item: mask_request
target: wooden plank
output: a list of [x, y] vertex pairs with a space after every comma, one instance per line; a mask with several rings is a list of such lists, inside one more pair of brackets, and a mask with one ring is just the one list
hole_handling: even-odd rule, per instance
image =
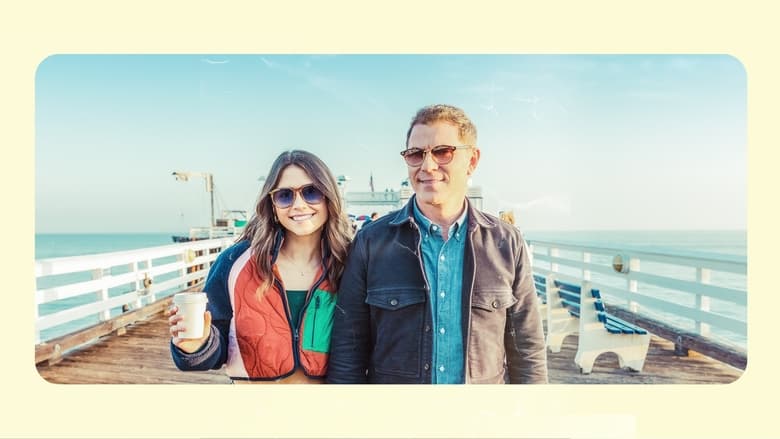
[[[167, 319], [158, 314], [152, 319], [138, 322], [127, 327], [127, 335], [121, 337], [109, 336], [100, 339], [83, 348], [70, 352], [56, 365], [38, 364], [38, 371], [45, 380], [54, 383], [67, 383], [94, 384], [113, 383], [134, 384], [230, 383], [223, 370], [215, 370], [199, 372], [184, 372], [177, 369], [170, 358]], [[681, 357], [674, 354], [674, 343], [653, 336], [643, 372], [639, 373], [619, 368], [616, 354], [604, 353], [596, 360], [592, 374], [582, 375], [574, 362], [577, 348], [577, 336], [569, 336], [564, 341], [561, 352], [555, 354], [547, 353], [550, 383], [585, 384], [699, 384], [730, 383], [738, 379], [742, 371], [704, 356]]]
[[619, 306], [607, 305], [608, 312], [620, 318], [645, 329], [656, 336], [669, 340], [678, 345], [697, 352], [742, 370], [746, 369], [747, 359], [747, 352], [734, 347], [719, 343], [713, 339], [704, 337], [698, 334], [673, 327], [655, 319], [642, 315], [637, 314]]
[[72, 334], [67, 335], [36, 345], [35, 352], [35, 358], [36, 364], [48, 360], [56, 360], [62, 353], [117, 330], [118, 329], [134, 322], [148, 317], [161, 312], [168, 308], [172, 300], [172, 297], [167, 297], [137, 310], [120, 315], [108, 321], [97, 324], [85, 329]]
[[53, 383], [131, 383], [144, 384], [167, 383], [229, 383], [229, 379], [222, 370], [183, 372], [176, 368], [170, 356], [167, 326], [167, 320], [161, 314], [154, 319], [139, 322], [127, 328], [128, 334], [122, 337], [108, 336], [100, 339], [87, 346], [70, 353], [59, 362], [53, 365], [42, 363], [38, 365], [38, 371], [42, 378]]

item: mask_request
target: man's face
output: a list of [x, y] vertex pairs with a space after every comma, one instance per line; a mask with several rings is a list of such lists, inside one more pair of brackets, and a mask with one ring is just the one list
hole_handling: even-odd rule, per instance
[[[418, 166], [411, 166], [407, 164], [410, 182], [417, 196], [418, 203], [439, 207], [444, 205], [453, 206], [462, 202], [465, 197], [468, 179], [476, 167], [479, 160], [479, 150], [475, 148], [454, 150], [452, 161], [446, 164], [438, 164], [430, 153], [425, 153], [423, 162]], [[429, 125], [418, 124], [413, 127], [409, 139], [407, 149], [416, 148], [427, 150], [440, 145], [460, 146], [464, 144], [460, 137], [456, 126], [447, 122], [435, 122]]]

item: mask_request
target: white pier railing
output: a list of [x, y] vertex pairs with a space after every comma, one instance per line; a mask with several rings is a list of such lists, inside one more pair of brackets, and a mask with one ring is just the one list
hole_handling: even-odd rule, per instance
[[589, 245], [573, 242], [542, 240], [528, 240], [534, 273], [546, 276], [553, 273], [556, 279], [579, 285], [582, 280], [590, 281], [592, 288], [599, 289], [607, 305], [615, 305], [637, 316], [648, 316], [672, 329], [669, 333], [690, 334], [745, 351], [747, 344], [747, 262], [745, 256], [633, 247], [629, 246]]
[[108, 320], [131, 310], [140, 308], [157, 300], [198, 285], [204, 280], [210, 266], [220, 252], [232, 244], [235, 237], [204, 240], [134, 250], [79, 256], [35, 260], [36, 289], [35, 294], [35, 328], [36, 344], [62, 335], [69, 334]]

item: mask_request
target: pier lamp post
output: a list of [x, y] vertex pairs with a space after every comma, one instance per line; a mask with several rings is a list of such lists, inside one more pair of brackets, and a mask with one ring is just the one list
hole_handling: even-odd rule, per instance
[[344, 175], [341, 175], [337, 176], [337, 182], [342, 200], [345, 200], [346, 188], [346, 183], [352, 179], [348, 176]]
[[178, 171], [174, 171], [172, 174], [177, 181], [188, 181], [190, 177], [204, 177], [206, 186], [206, 191], [210, 193], [211, 215], [211, 221], [210, 225], [215, 227], [214, 212], [214, 192], [213, 177], [211, 173], [198, 172]]

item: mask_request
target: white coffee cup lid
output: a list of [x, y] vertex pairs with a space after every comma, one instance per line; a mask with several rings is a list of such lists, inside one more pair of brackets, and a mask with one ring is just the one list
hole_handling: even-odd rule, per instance
[[173, 302], [177, 304], [194, 303], [204, 303], [208, 302], [206, 293], [200, 292], [193, 292], [189, 293], [178, 293], [174, 295]]

